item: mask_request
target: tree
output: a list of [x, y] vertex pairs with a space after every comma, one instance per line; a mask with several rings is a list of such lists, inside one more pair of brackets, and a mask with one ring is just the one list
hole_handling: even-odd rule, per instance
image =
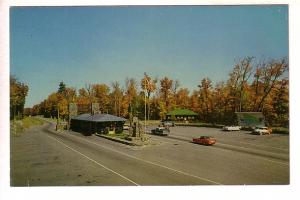
[[283, 80], [277, 82], [274, 93], [273, 98], [273, 104], [274, 112], [276, 113], [277, 119], [276, 121], [279, 126], [284, 126], [284, 127], [288, 126], [288, 122], [289, 116], [288, 118], [289, 108], [289, 98], [288, 85], [288, 81], [287, 79], [283, 79]]
[[63, 93], [65, 90], [66, 86], [62, 80], [59, 84], [58, 94], [59, 93]]
[[182, 88], [178, 90], [178, 91], [175, 95], [175, 102], [176, 106], [178, 106], [180, 108], [188, 108], [189, 106], [189, 99], [190, 101], [189, 94], [189, 90], [186, 88]]
[[261, 84], [260, 89], [258, 86], [258, 90], [259, 89], [263, 90], [260, 92], [262, 95], [254, 106], [255, 106], [256, 111], [262, 111], [263, 109], [264, 103], [266, 99], [271, 92], [274, 88], [277, 80], [288, 70], [288, 65], [287, 60], [284, 58], [280, 60], [272, 60], [266, 63], [261, 63], [260, 68], [261, 74], [258, 79]]
[[62, 110], [59, 105], [59, 96], [57, 92], [54, 92], [50, 94], [46, 100], [44, 100], [43, 107], [44, 118], [45, 117], [54, 117], [58, 118], [58, 109], [60, 109]]
[[91, 105], [95, 100], [95, 95], [94, 91], [92, 87], [92, 84], [85, 84], [85, 89], [87, 93], [88, 101], [89, 99], [89, 105]]
[[197, 86], [199, 87], [199, 92], [200, 108], [202, 113], [205, 120], [209, 122], [210, 120], [210, 113], [211, 113], [213, 109], [212, 98], [212, 83], [210, 79], [209, 78], [205, 78], [201, 80], [201, 84]]
[[125, 83], [125, 87], [126, 87], [125, 91], [126, 97], [128, 101], [129, 104], [128, 111], [130, 114], [129, 113], [130, 123], [131, 123], [133, 115], [133, 112], [136, 111], [135, 104], [136, 106], [137, 96], [137, 84], [135, 79], [131, 78], [132, 79], [126, 78]]
[[162, 95], [162, 99], [165, 104], [166, 111], [170, 110], [169, 109], [170, 104], [170, 100], [169, 98], [171, 93], [172, 83], [173, 85], [173, 80], [170, 79], [166, 77], [164, 77], [164, 78], [160, 80], [160, 91]]
[[91, 86], [93, 87], [92, 88], [93, 92], [96, 102], [100, 103], [99, 104], [99, 108], [101, 112], [108, 112], [109, 106], [109, 100], [110, 102], [109, 96], [110, 88], [105, 84], [95, 84]]
[[246, 86], [247, 88], [247, 82], [250, 77], [252, 73], [252, 68], [251, 63], [254, 57], [247, 57], [243, 59], [237, 64], [236, 64], [233, 70], [230, 74], [230, 78], [228, 82], [229, 85], [231, 89], [231, 95], [235, 100], [235, 110], [240, 112], [243, 110], [244, 94], [244, 90]]
[[15, 118], [16, 116], [21, 117], [23, 117], [23, 114], [26, 97], [28, 93], [29, 89], [29, 87], [25, 84], [18, 81], [14, 76], [10, 76], [10, 108], [11, 118]]
[[141, 81], [141, 85], [142, 91], [143, 89], [146, 93], [147, 99], [145, 99], [146, 103], [145, 101], [146, 108], [148, 104], [147, 119], [148, 118], [149, 120], [150, 116], [150, 104], [149, 102], [151, 94], [156, 90], [156, 87], [157, 79], [153, 79], [145, 73], [144, 72], [144, 76], [142, 80]]
[[89, 113], [90, 111], [90, 100], [88, 94], [88, 93], [85, 88], [81, 88], [78, 90], [79, 96], [78, 94], [77, 101], [78, 113]]
[[111, 106], [113, 107], [113, 113], [116, 115], [120, 116], [121, 114], [121, 105], [123, 96], [123, 92], [120, 86], [120, 83], [117, 81], [113, 82], [112, 83], [112, 93], [110, 94], [111, 98], [111, 104], [112, 102]]
[[200, 95], [199, 96], [199, 91], [194, 90], [191, 96], [190, 95], [189, 105], [189, 109], [190, 109], [195, 112], [198, 113], [200, 113], [199, 97]]

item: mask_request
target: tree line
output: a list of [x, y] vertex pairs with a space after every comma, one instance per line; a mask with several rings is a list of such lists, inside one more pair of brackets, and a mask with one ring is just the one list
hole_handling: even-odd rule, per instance
[[27, 114], [36, 115], [43, 115], [46, 117], [57, 117], [58, 111], [61, 117], [66, 119], [68, 115], [68, 103], [76, 103], [80, 113], [89, 112], [91, 103], [95, 102], [99, 103], [101, 113], [108, 113], [127, 118], [137, 116], [141, 119], [164, 119], [166, 113], [176, 108], [184, 108], [189, 109], [199, 114], [198, 120], [209, 123], [230, 124], [234, 123], [235, 117], [235, 112], [263, 112], [266, 118], [268, 125], [277, 126], [288, 126], [289, 100], [289, 80], [285, 76], [288, 69], [288, 63], [286, 58], [265, 60], [254, 64], [254, 57], [245, 57], [236, 63], [228, 76], [227, 81], [221, 81], [215, 84], [208, 77], [204, 78], [200, 81], [196, 90], [191, 91], [187, 88], [181, 86], [180, 81], [172, 79], [166, 76], [160, 79], [152, 77], [147, 73], [139, 80], [132, 78], [126, 78], [123, 87], [119, 81], [115, 81], [108, 85], [103, 83], [87, 84], [78, 90], [72, 87], [67, 87], [62, 81], [57, 91], [49, 95], [47, 99], [29, 109], [26, 109]]

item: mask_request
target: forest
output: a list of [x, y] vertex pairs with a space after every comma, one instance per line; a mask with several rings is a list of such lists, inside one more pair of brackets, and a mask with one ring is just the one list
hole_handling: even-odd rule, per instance
[[[166, 76], [160, 79], [153, 77], [146, 73], [140, 79], [130, 78], [126, 78], [123, 85], [118, 81], [114, 81], [109, 85], [102, 83], [85, 84], [85, 86], [79, 89], [66, 85], [63, 81], [59, 83], [58, 90], [52, 93], [43, 101], [38, 104], [24, 110], [24, 115], [41, 115], [48, 117], [56, 118], [59, 111], [59, 116], [65, 120], [68, 116], [68, 107], [69, 103], [77, 103], [79, 113], [90, 112], [90, 107], [91, 103], [99, 103], [101, 113], [107, 113], [128, 118], [132, 116], [137, 116], [141, 119], [155, 120], [164, 119], [166, 113], [176, 108], [184, 108], [189, 109], [199, 114], [198, 120], [202, 122], [218, 124], [233, 124], [235, 119], [235, 112], [263, 112], [268, 126], [275, 126], [288, 127], [289, 123], [289, 93], [288, 62], [286, 58], [276, 59], [271, 59], [255, 62], [254, 57], [246, 57], [236, 62], [228, 76], [227, 80], [213, 83], [209, 77], [199, 80], [196, 90], [191, 91], [187, 88], [181, 85], [180, 80], [171, 78]], [[11, 112], [13, 116], [22, 111], [24, 107], [25, 97], [28, 91], [28, 87], [15, 81], [17, 79], [11, 79]]]

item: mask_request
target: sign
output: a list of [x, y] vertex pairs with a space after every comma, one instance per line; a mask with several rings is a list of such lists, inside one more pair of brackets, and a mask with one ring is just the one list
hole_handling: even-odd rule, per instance
[[74, 117], [72, 116], [77, 116], [77, 107], [76, 103], [69, 103], [69, 118]]
[[240, 126], [247, 127], [264, 126], [265, 126], [265, 120], [264, 116], [262, 112], [236, 112], [237, 117], [238, 121], [238, 123]]
[[92, 103], [92, 114], [95, 114], [99, 113], [99, 103]]

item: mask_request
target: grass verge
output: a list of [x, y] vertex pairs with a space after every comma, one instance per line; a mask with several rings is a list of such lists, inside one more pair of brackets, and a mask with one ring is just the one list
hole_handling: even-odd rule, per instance
[[10, 123], [10, 130], [11, 134], [16, 135], [18, 135], [23, 132], [27, 129], [34, 126], [39, 126], [45, 123], [43, 120], [33, 117], [26, 117], [20, 120], [11, 120]]

